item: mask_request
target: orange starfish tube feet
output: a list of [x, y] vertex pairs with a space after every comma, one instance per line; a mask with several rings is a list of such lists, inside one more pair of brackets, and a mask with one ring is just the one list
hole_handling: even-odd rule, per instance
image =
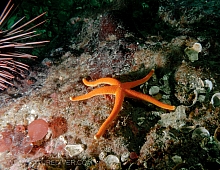
[[148, 95], [132, 90], [130, 89], [144, 83], [150, 79], [154, 72], [154, 70], [151, 70], [149, 74], [143, 78], [132, 82], [128, 82], [122, 83], [119, 81], [113, 78], [101, 78], [95, 81], [91, 82], [89, 82], [85, 79], [83, 79], [83, 83], [88, 86], [96, 86], [102, 84], [107, 84], [111, 86], [106, 86], [95, 89], [87, 94], [75, 97], [70, 97], [71, 102], [72, 101], [78, 101], [83, 100], [99, 95], [110, 94], [115, 95], [115, 103], [112, 111], [110, 115], [105, 121], [102, 125], [97, 133], [94, 137], [95, 139], [99, 139], [105, 132], [109, 125], [117, 116], [121, 109], [123, 103], [124, 97], [128, 97], [140, 99], [147, 101], [155, 105], [164, 109], [173, 110], [175, 110], [175, 106], [172, 106], [161, 102]]

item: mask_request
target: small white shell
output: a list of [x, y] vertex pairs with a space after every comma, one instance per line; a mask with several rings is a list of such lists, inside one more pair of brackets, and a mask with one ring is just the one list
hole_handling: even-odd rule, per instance
[[208, 80], [205, 80], [204, 83], [205, 83], [205, 87], [208, 87], [209, 89], [209, 91], [211, 91], [213, 87], [213, 85], [212, 81]]
[[122, 162], [126, 162], [129, 158], [130, 153], [128, 152], [124, 152], [121, 156], [121, 160]]
[[183, 125], [182, 127], [181, 125], [179, 130], [183, 133], [189, 133], [195, 129], [195, 126], [185, 126]]
[[220, 93], [216, 93], [212, 96], [211, 100], [211, 104], [215, 107], [216, 107], [220, 106]]
[[196, 43], [192, 46], [194, 47], [189, 48], [191, 47], [187, 47], [184, 51], [187, 56], [188, 56], [190, 61], [193, 62], [197, 60], [198, 60], [198, 53], [202, 51], [202, 47], [200, 43]]
[[195, 96], [194, 100], [193, 98], [193, 103], [189, 106], [187, 107], [191, 107], [197, 102], [198, 98], [198, 92], [199, 91], [195, 90], [193, 92]]
[[108, 155], [104, 160], [104, 161], [106, 164], [108, 168], [113, 169], [120, 169], [120, 161], [118, 157], [114, 155]]
[[149, 93], [150, 95], [154, 95], [158, 93], [159, 93], [160, 88], [157, 86], [153, 86], [149, 89]]
[[105, 152], [101, 152], [99, 155], [99, 160], [102, 160], [102, 162], [107, 155], [107, 153]]
[[65, 150], [68, 152], [70, 157], [72, 157], [78, 155], [82, 152], [84, 151], [84, 146], [80, 144], [75, 144], [77, 145], [67, 145], [65, 146]]
[[193, 47], [191, 48], [198, 52], [201, 52], [202, 50], [202, 45], [199, 43], [194, 43]]
[[174, 163], [179, 164], [177, 163], [182, 163], [183, 162], [181, 156], [176, 155], [171, 158], [172, 159]]
[[193, 131], [192, 136], [193, 139], [197, 139], [197, 138], [202, 140], [204, 138], [209, 138], [210, 136], [210, 134], [208, 130], [203, 127], [199, 127], [197, 128]]
[[60, 137], [59, 135], [59, 140], [63, 142], [65, 144], [67, 144], [67, 141], [63, 135], [61, 135]]

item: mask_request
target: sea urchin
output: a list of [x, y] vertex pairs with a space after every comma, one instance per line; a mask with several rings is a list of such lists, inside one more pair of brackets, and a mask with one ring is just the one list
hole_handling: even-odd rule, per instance
[[31, 59], [38, 57], [32, 55], [17, 51], [18, 49], [25, 48], [33, 48], [37, 45], [42, 44], [49, 41], [27, 42], [23, 42], [24, 39], [29, 39], [33, 37], [37, 36], [40, 34], [36, 34], [36, 31], [32, 31], [34, 28], [44, 23], [45, 21], [39, 23], [30, 28], [27, 28], [28, 25], [33, 22], [44, 15], [45, 15], [46, 12], [43, 13], [31, 20], [21, 25], [21, 21], [26, 17], [23, 17], [20, 19], [7, 29], [5, 29], [1, 28], [6, 24], [6, 19], [13, 8], [14, 4], [11, 3], [11, 0], [9, 0], [9, 1], [4, 9], [1, 14], [0, 19], [0, 90], [2, 90], [6, 89], [9, 85], [13, 86], [13, 83], [9, 82], [18, 75], [24, 77], [25, 70], [28, 70], [28, 65], [25, 64], [21, 62], [15, 60], [15, 58], [33, 58]]

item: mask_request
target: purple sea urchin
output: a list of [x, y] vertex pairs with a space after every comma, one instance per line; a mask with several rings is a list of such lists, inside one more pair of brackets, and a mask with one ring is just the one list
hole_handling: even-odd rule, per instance
[[28, 69], [29, 66], [23, 63], [13, 60], [16, 58], [33, 58], [31, 59], [38, 57], [33, 55], [24, 53], [17, 51], [18, 49], [25, 48], [33, 48], [37, 45], [42, 44], [49, 41], [27, 42], [23, 42], [24, 39], [29, 39], [33, 37], [37, 36], [40, 34], [36, 34], [36, 31], [32, 31], [34, 28], [44, 23], [45, 21], [39, 23], [30, 28], [27, 28], [27, 24], [28, 25], [36, 20], [42, 16], [45, 15], [46, 12], [45, 12], [31, 20], [21, 25], [20, 26], [21, 21], [26, 17], [23, 17], [12, 25], [11, 27], [5, 30], [2, 28], [6, 20], [14, 5], [15, 4], [12, 4], [11, 0], [9, 0], [9, 1], [4, 9], [1, 14], [0, 19], [0, 90], [2, 90], [6, 89], [9, 85], [13, 86], [14, 85], [10, 81], [18, 75], [22, 77], [26, 76], [24, 74], [25, 70], [29, 70]]

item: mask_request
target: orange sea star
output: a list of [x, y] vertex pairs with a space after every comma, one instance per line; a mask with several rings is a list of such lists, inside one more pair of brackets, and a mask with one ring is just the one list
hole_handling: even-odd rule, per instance
[[113, 78], [101, 78], [95, 81], [91, 82], [89, 82], [85, 79], [83, 79], [83, 83], [88, 86], [96, 86], [100, 84], [107, 84], [111, 86], [106, 86], [95, 89], [87, 94], [75, 97], [70, 97], [70, 101], [75, 101], [84, 100], [92, 97], [97, 95], [110, 94], [115, 95], [115, 103], [112, 111], [110, 115], [105, 121], [102, 125], [99, 130], [94, 137], [95, 139], [99, 139], [105, 132], [109, 125], [117, 116], [121, 109], [123, 103], [124, 97], [128, 97], [140, 99], [147, 101], [159, 107], [170, 110], [175, 110], [175, 106], [168, 105], [161, 102], [148, 95], [132, 90], [131, 89], [149, 80], [149, 78], [153, 75], [154, 71], [155, 70], [151, 70], [149, 74], [143, 78], [132, 82], [128, 82], [122, 83], [119, 81]]

